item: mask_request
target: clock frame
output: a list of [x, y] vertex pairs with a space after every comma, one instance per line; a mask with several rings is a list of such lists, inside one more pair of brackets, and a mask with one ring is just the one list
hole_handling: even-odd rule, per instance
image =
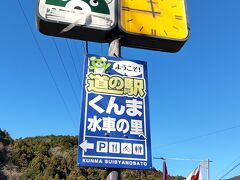
[[119, 28], [123, 35], [121, 43], [125, 46], [146, 49], [161, 51], [172, 52], [178, 52], [187, 40], [189, 35], [188, 19], [185, 0], [131, 0], [119, 0], [118, 18], [118, 22]]

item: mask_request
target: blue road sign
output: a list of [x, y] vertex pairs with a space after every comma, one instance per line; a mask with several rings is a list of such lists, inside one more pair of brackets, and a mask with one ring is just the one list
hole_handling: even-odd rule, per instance
[[80, 128], [78, 150], [78, 164], [81, 166], [87, 166], [111, 168], [149, 169], [152, 167], [151, 148], [150, 126], [149, 119], [147, 76], [147, 66], [146, 62], [112, 57], [106, 57], [90, 54], [86, 56], [84, 68], [84, 74], [82, 100]]

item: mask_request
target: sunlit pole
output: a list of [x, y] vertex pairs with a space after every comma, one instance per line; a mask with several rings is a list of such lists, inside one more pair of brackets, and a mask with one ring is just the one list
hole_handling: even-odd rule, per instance
[[[120, 40], [120, 38], [114, 40], [110, 43], [109, 50], [109, 56], [112, 56], [119, 57], [121, 53]], [[106, 180], [120, 180], [121, 178], [121, 173], [120, 169], [114, 168], [108, 168], [107, 171], [107, 175]]]
[[207, 174], [206, 177], [207, 175], [207, 180], [210, 180], [210, 162], [213, 162], [209, 159], [205, 160], [194, 159], [186, 158], [176, 158], [160, 157], [155, 157], [152, 159], [160, 159], [164, 161], [166, 160], [170, 160], [183, 161], [191, 161], [200, 162], [201, 168], [205, 169], [207, 170]]
[[211, 179], [210, 178], [210, 161], [211, 160], [207, 159], [207, 180]]

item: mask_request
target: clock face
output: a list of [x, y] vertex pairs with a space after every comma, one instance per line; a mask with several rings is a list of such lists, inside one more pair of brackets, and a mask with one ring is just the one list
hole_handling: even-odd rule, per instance
[[158, 38], [170, 39], [179, 40], [185, 40], [188, 36], [187, 18], [186, 13], [185, 4], [185, 0], [120, 0], [120, 27], [126, 32], [132, 33], [140, 35], [145, 35], [152, 36]]
[[116, 0], [39, 0], [39, 14], [44, 18], [48, 20], [53, 21], [67, 23], [74, 23], [77, 21], [79, 25], [83, 25], [88, 27], [104, 29], [111, 29], [116, 23], [116, 12], [115, 8], [116, 4]]

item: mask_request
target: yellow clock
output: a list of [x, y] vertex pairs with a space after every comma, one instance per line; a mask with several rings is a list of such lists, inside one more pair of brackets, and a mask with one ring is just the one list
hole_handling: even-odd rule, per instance
[[179, 50], [187, 40], [189, 33], [188, 23], [186, 9], [185, 0], [119, 0], [119, 27], [125, 35], [123, 39], [123, 45], [147, 49], [158, 50], [162, 51], [175, 52]]

